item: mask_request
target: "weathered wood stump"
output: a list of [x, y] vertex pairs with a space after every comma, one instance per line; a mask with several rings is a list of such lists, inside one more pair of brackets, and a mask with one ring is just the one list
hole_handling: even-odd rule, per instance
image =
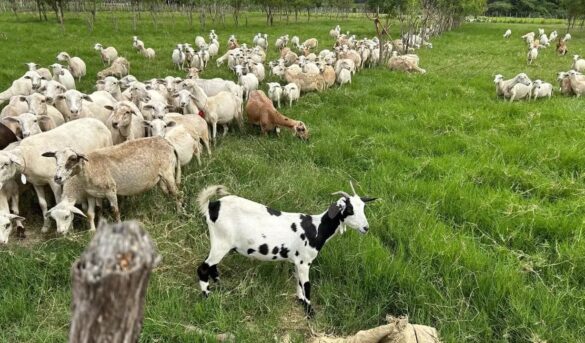
[[109, 224], [101, 222], [93, 239], [81, 256], [72, 266], [72, 288], [73, 292], [71, 329], [69, 339], [71, 343], [109, 342], [114, 343], [120, 342], [129, 343], [138, 342], [142, 326], [145, 299], [150, 273], [160, 260], [152, 241], [138, 222], [131, 221], [118, 224]]

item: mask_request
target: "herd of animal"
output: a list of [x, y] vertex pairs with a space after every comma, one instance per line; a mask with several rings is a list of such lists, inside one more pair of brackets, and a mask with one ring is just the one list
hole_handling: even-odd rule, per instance
[[[26, 63], [28, 70], [0, 94], [0, 143], [0, 243], [7, 243], [13, 231], [18, 238], [25, 238], [24, 217], [19, 215], [19, 201], [23, 193], [35, 191], [42, 214], [42, 233], [48, 232], [55, 220], [57, 233], [65, 234], [73, 228], [74, 216], [86, 217], [90, 230], [95, 230], [96, 210], [106, 198], [116, 221], [122, 220], [117, 197], [140, 194], [157, 186], [174, 200], [178, 211], [184, 211], [181, 187], [181, 169], [195, 157], [200, 165], [203, 150], [210, 156], [217, 140], [217, 126], [221, 126], [225, 137], [232, 122], [243, 127], [245, 114], [249, 123], [259, 126], [264, 134], [286, 128], [303, 140], [309, 139], [309, 130], [303, 122], [287, 117], [278, 110], [283, 102], [291, 106], [304, 92], [322, 91], [335, 85], [344, 86], [361, 70], [384, 62], [392, 70], [424, 73], [413, 50], [423, 46], [431, 48], [429, 31], [406, 35], [401, 39], [380, 44], [379, 39], [357, 39], [337, 26], [329, 32], [335, 43], [331, 49], [318, 50], [319, 42], [314, 37], [301, 41], [298, 36], [281, 35], [273, 42], [280, 58], [267, 63], [268, 35], [260, 33], [254, 36], [250, 47], [232, 35], [227, 39], [227, 51], [220, 56], [219, 36], [211, 29], [208, 42], [201, 36], [196, 37], [195, 44], [179, 43], [170, 54], [174, 67], [187, 73], [186, 77], [168, 76], [140, 81], [130, 73], [130, 62], [113, 47], [96, 43], [94, 47], [104, 67], [97, 74], [96, 91], [88, 94], [78, 90], [76, 83], [86, 76], [86, 63], [79, 57], [61, 51], [56, 58], [60, 62], [45, 68], [33, 62]], [[287, 260], [295, 264], [298, 282], [297, 296], [311, 314], [309, 268], [326, 241], [347, 226], [365, 233], [369, 228], [364, 212], [365, 204], [375, 199], [338, 192], [342, 196], [323, 213], [316, 215], [283, 212], [231, 195], [221, 186], [213, 186], [201, 191], [198, 200], [201, 213], [205, 215], [210, 229], [211, 250], [208, 259], [197, 269], [203, 294], [209, 294], [209, 278], [216, 280], [218, 276], [217, 265], [224, 255], [231, 250], [262, 260]], [[212, 58], [233, 71], [236, 82], [219, 78], [203, 79], [199, 77]], [[143, 58], [154, 59], [157, 54], [135, 35], [131, 45]], [[283, 82], [266, 82], [267, 93], [259, 89], [267, 76], [266, 67], [269, 74]], [[210, 201], [212, 196], [225, 196], [218, 200]]]
[[[505, 80], [501, 74], [496, 75], [494, 81], [496, 88], [496, 95], [503, 97], [511, 102], [518, 100], [535, 100], [539, 98], [551, 98], [553, 94], [553, 84], [539, 80], [532, 81], [526, 73], [520, 73], [511, 79]], [[557, 31], [552, 31], [548, 36], [545, 32], [543, 28], [538, 28], [538, 37], [535, 32], [530, 32], [525, 34], [521, 37], [528, 46], [527, 63], [530, 65], [538, 58], [538, 50], [548, 48], [553, 40], [557, 40], [556, 49], [557, 54], [565, 56], [568, 52], [567, 42], [572, 39], [571, 33], [567, 33], [563, 38], [559, 37]], [[562, 95], [579, 97], [585, 93], [585, 77], [581, 74], [585, 69], [585, 60], [578, 55], [574, 55], [571, 70], [564, 72], [559, 72], [557, 78], [559, 85], [559, 91]], [[503, 35], [504, 39], [509, 39], [513, 33], [509, 28]]]

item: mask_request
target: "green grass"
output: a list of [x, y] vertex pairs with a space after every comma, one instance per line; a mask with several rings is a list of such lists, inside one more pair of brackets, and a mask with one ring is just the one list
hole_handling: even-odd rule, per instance
[[[583, 237], [585, 199], [585, 135], [584, 100], [555, 95], [551, 101], [508, 103], [496, 98], [492, 77], [500, 72], [507, 78], [524, 71], [532, 78], [553, 82], [558, 71], [570, 69], [571, 56], [557, 57], [552, 49], [542, 50], [535, 66], [525, 66], [526, 49], [518, 36], [538, 27], [534, 24], [491, 24], [469, 24], [432, 40], [435, 48], [418, 52], [427, 75], [405, 75], [378, 68], [358, 73], [351, 86], [303, 96], [297, 105], [283, 113], [306, 122], [313, 137], [305, 144], [284, 131], [280, 138], [262, 136], [252, 126], [221, 139], [211, 158], [205, 157], [203, 168], [192, 164], [185, 170], [183, 188], [190, 217], [176, 216], [173, 202], [157, 190], [121, 201], [122, 217], [140, 219], [156, 242], [163, 259], [149, 283], [142, 342], [180, 342], [209, 340], [200, 330], [211, 333], [232, 332], [240, 342], [271, 342], [287, 333], [300, 343], [311, 329], [344, 335], [385, 322], [385, 314], [408, 314], [412, 322], [436, 326], [445, 342], [529, 342], [539, 338], [552, 342], [581, 342], [585, 334], [585, 244]], [[222, 183], [235, 193], [285, 211], [321, 212], [334, 199], [328, 193], [348, 187], [349, 178], [356, 180], [358, 192], [384, 199], [367, 209], [371, 230], [365, 237], [351, 231], [330, 241], [319, 256], [311, 272], [316, 319], [307, 322], [294, 299], [293, 265], [261, 263], [231, 254], [221, 262], [222, 284], [207, 301], [201, 297], [194, 270], [208, 252], [207, 227], [196, 211], [194, 199], [203, 186]], [[40, 234], [38, 208], [30, 196], [23, 200], [31, 236], [26, 242], [15, 241], [0, 249], [0, 342], [62, 342], [67, 338], [70, 301], [69, 267], [91, 238], [79, 220], [79, 230], [67, 237]], [[78, 88], [91, 93], [100, 62], [92, 44], [113, 45], [132, 62], [132, 73], [140, 79], [176, 75], [169, 56], [177, 42], [190, 42], [202, 31], [190, 29], [185, 16], [160, 15], [157, 32], [147, 14], [142, 18], [137, 34], [158, 52], [156, 61], [149, 64], [131, 50], [131, 19], [121, 17], [116, 31], [109, 14], [99, 14], [95, 32], [89, 33], [83, 19], [67, 18], [65, 34], [57, 25], [37, 22], [33, 16], [0, 16], [0, 32], [6, 32], [0, 63], [0, 83], [3, 88], [24, 72], [23, 61], [50, 64], [61, 49], [85, 59], [89, 72]], [[223, 45], [232, 31], [248, 43], [256, 32], [268, 32], [271, 41], [283, 33], [318, 37], [322, 47], [329, 46], [328, 30], [338, 22], [322, 18], [265, 28], [262, 17], [251, 16], [247, 27], [214, 25]], [[360, 37], [372, 34], [372, 22], [354, 19], [341, 25]], [[576, 31], [569, 45], [571, 53], [585, 52], [585, 34]], [[225, 70], [212, 67], [202, 77], [234, 77]], [[514, 31], [511, 41], [503, 41], [500, 37], [508, 26]], [[564, 25], [537, 25], [562, 32]]]

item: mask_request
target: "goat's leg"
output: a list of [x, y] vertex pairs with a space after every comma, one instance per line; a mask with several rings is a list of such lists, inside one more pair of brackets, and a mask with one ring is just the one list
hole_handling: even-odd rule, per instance
[[305, 313], [309, 318], [313, 317], [314, 313], [313, 309], [311, 305], [310, 297], [311, 287], [309, 279], [309, 267], [306, 260], [304, 264], [299, 263], [295, 263], [297, 272], [297, 276], [299, 280], [299, 284], [302, 285], [302, 296], [303, 296], [301, 300], [305, 309]]
[[197, 270], [197, 272], [199, 279], [199, 284], [204, 296], [208, 296], [210, 292], [209, 287], [209, 277], [211, 277], [215, 282], [219, 281], [219, 273], [217, 267], [217, 265], [223, 258], [231, 249], [232, 247], [228, 245], [222, 240], [214, 239], [213, 233], [210, 238], [211, 246], [210, 252], [208, 257], [205, 262], [201, 264]]

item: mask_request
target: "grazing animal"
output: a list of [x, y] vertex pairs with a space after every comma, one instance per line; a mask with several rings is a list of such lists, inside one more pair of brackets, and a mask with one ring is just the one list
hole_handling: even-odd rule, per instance
[[249, 123], [261, 126], [262, 133], [266, 134], [270, 131], [275, 130], [278, 134], [278, 127], [285, 127], [291, 129], [296, 136], [305, 140], [309, 138], [309, 132], [305, 125], [302, 121], [298, 121], [288, 118], [277, 111], [272, 102], [263, 91], [259, 90], [251, 92], [246, 106], [246, 110]]
[[[210, 252], [206, 260], [198, 268], [199, 284], [204, 295], [209, 295], [209, 279], [218, 280], [219, 274], [217, 265], [232, 249], [245, 256], [264, 261], [279, 261], [286, 260], [295, 264], [297, 283], [297, 297], [303, 304], [307, 315], [312, 316], [313, 312], [310, 299], [311, 287], [309, 279], [310, 266], [327, 241], [337, 233], [344, 231], [347, 225], [363, 234], [368, 233], [369, 225], [365, 213], [365, 205], [376, 198], [361, 197], [356, 194], [350, 195], [344, 192], [334, 192], [342, 196], [323, 212], [316, 215], [283, 212], [235, 195], [230, 195], [224, 186], [217, 185], [206, 188], [200, 192], [197, 199], [200, 213], [206, 217], [210, 236]], [[219, 200], [209, 201], [213, 196], [222, 196]]]
[[512, 32], [511, 29], [507, 29], [503, 36], [506, 40], [507, 39], [511, 36]]

